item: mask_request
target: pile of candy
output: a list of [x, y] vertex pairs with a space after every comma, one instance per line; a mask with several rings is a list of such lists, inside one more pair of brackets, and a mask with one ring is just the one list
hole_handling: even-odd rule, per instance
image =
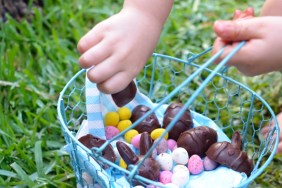
[[[174, 102], [168, 106], [164, 115], [162, 127], [154, 113], [151, 114], [134, 128], [126, 132], [123, 136], [124, 139], [120, 139], [116, 142], [116, 149], [110, 145], [103, 151], [103, 157], [118, 164], [125, 169], [130, 165], [138, 164], [154, 143], [154, 142], [159, 141], [159, 143], [150, 156], [146, 158], [138, 170], [139, 175], [154, 181], [156, 181], [170, 187], [181, 187], [186, 185], [189, 181], [190, 174], [196, 175], [206, 171], [214, 170], [219, 165], [223, 165], [231, 168], [236, 171], [245, 173], [249, 176], [253, 168], [253, 164], [252, 160], [248, 160], [247, 154], [242, 150], [240, 133], [235, 132], [232, 138], [232, 142], [217, 142], [217, 134], [215, 130], [206, 126], [193, 127], [193, 121], [188, 108], [176, 123], [172, 129], [163, 139], [159, 140], [160, 136], [164, 133], [165, 129], [182, 108], [182, 103]], [[108, 112], [104, 117], [104, 121], [106, 133], [106, 139], [111, 139], [129, 127], [151, 109], [143, 105], [139, 105], [134, 108], [132, 112], [126, 107], [121, 107], [115, 112]], [[87, 135], [80, 138], [79, 141], [89, 148], [101, 146], [106, 140], [91, 135]], [[135, 182], [136, 186], [140, 183]]]

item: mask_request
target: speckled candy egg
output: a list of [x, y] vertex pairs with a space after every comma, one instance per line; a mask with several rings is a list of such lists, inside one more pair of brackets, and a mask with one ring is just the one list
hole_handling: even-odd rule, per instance
[[172, 169], [173, 165], [173, 161], [171, 155], [167, 153], [160, 153], [162, 154], [158, 155], [156, 159], [157, 161], [160, 165], [162, 170], [166, 170], [170, 171]]
[[118, 134], [120, 133], [118, 129], [116, 127], [112, 126], [106, 126], [105, 131], [106, 135], [106, 139], [108, 140], [112, 138]]
[[171, 179], [173, 174], [171, 173], [173, 172], [167, 171], [162, 171], [160, 174], [160, 182], [164, 184], [171, 183]]
[[204, 167], [204, 170], [209, 171], [214, 170], [219, 164], [216, 162], [212, 160], [206, 156], [204, 159], [203, 163]]
[[172, 153], [171, 154], [173, 161], [175, 161], [175, 163], [184, 165], [188, 163], [189, 156], [187, 151], [183, 148], [181, 147], [177, 147], [179, 148], [174, 149]]
[[201, 173], [202, 171], [203, 173], [204, 168], [202, 159], [197, 155], [195, 154], [196, 155], [192, 155], [189, 160], [188, 163], [188, 168], [190, 173], [196, 175]]

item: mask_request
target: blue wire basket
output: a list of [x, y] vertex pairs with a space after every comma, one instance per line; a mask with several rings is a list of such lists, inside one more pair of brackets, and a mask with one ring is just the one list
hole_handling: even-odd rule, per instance
[[[279, 140], [279, 128], [276, 117], [271, 108], [263, 98], [247, 87], [229, 77], [225, 73], [227, 68], [224, 66], [229, 60], [244, 44], [242, 41], [234, 50], [213, 69], [208, 68], [223, 52], [224, 48], [202, 64], [198, 62], [203, 60], [203, 56], [212, 49], [208, 49], [200, 54], [189, 54], [186, 60], [160, 54], [153, 54], [152, 61], [146, 65], [136, 80], [136, 84], [139, 90], [153, 101], [157, 105], [149, 111], [130, 127], [104, 143], [101, 147], [89, 149], [79, 142], [76, 136], [83, 121], [87, 119], [85, 89], [85, 70], [79, 71], [66, 85], [60, 94], [58, 102], [58, 116], [62, 126], [62, 130], [67, 144], [70, 155], [70, 161], [75, 173], [78, 187], [117, 187], [113, 184], [121, 175], [126, 176], [129, 181], [129, 186], [121, 185], [119, 187], [134, 187], [130, 180], [136, 180], [145, 186], [150, 184], [162, 187], [159, 183], [145, 178], [137, 174], [138, 169], [142, 163], [152, 152], [159, 142], [154, 143], [149, 151], [140, 163], [126, 170], [118, 165], [107, 160], [100, 155], [108, 145], [122, 137], [124, 133], [133, 128], [139, 123], [163, 105], [176, 100], [183, 102], [183, 107], [173, 120], [167, 127], [161, 138], [164, 138], [184, 112], [188, 108], [213, 120], [230, 139], [234, 131], [239, 131], [242, 137], [242, 148], [254, 162], [254, 167], [250, 176], [240, 182], [237, 187], [246, 187], [257, 177], [262, 173], [272, 160], [276, 152]], [[261, 127], [268, 126], [268, 132], [266, 138], [261, 135]], [[102, 164], [110, 166], [110, 170], [103, 169]]]

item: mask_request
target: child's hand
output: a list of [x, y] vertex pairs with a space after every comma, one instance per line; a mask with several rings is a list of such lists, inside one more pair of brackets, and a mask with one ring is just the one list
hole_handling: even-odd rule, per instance
[[82, 54], [79, 60], [79, 63], [82, 68], [88, 68], [94, 66], [91, 70], [88, 71], [88, 77], [91, 81], [95, 82], [100, 90], [106, 93], [115, 93], [120, 91], [126, 87], [137, 75], [142, 69], [144, 65], [154, 50], [160, 35], [162, 25], [154, 21], [154, 20], [150, 15], [146, 15], [139, 11], [132, 8], [130, 9], [126, 9], [102, 22], [97, 25], [84, 36], [78, 43], [78, 51]]
[[282, 53], [278, 50], [282, 49], [282, 40], [281, 36], [282, 26], [282, 17], [257, 17], [257, 18], [234, 20], [235, 21], [219, 21], [215, 22], [214, 26], [214, 30], [222, 42], [215, 43], [213, 49], [213, 54], [223, 47], [222, 44], [231, 43], [225, 50], [219, 59], [223, 59], [226, 55], [230, 53], [236, 44], [234, 46], [234, 42], [247, 41], [247, 42], [231, 59], [228, 63], [229, 66], [233, 66], [237, 67], [239, 71], [246, 75], [252, 76], [278, 70], [282, 70]]
[[[236, 20], [240, 20], [252, 18], [254, 17], [254, 9], [252, 7], [248, 7], [246, 10], [242, 11], [238, 9], [234, 11], [233, 18], [231, 19]], [[239, 42], [233, 41], [225, 41], [221, 38], [218, 36], [215, 41], [213, 46], [213, 54], [214, 54], [221, 48], [227, 45], [233, 44], [231, 45], [235, 46], [239, 44]], [[221, 59], [217, 59], [216, 61], [215, 59], [215, 63], [219, 63]]]
[[[280, 129], [279, 142], [278, 147], [276, 153], [282, 153], [282, 134], [281, 129], [282, 131], [282, 113], [281, 113], [276, 116], [278, 124], [279, 124]], [[272, 130], [274, 125], [274, 124], [273, 120], [269, 126], [267, 125], [265, 126], [261, 129], [261, 133], [264, 137], [265, 139], [268, 135], [270, 130]], [[276, 133], [273, 137], [274, 140], [276, 137]]]
[[254, 17], [254, 9], [252, 7], [248, 7], [245, 11], [238, 10], [238, 9], [234, 12], [233, 19], [234, 20], [246, 19]]

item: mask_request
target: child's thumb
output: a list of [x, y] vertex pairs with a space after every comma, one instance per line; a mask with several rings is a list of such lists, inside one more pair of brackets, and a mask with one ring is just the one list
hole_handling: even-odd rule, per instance
[[255, 29], [254, 24], [257, 24], [253, 22], [252, 23], [251, 19], [246, 19], [248, 20], [234, 21], [216, 21], [214, 24], [214, 30], [218, 37], [222, 38], [222, 40], [227, 41], [235, 41], [250, 40], [250, 39], [258, 37], [259, 32], [258, 29]]

